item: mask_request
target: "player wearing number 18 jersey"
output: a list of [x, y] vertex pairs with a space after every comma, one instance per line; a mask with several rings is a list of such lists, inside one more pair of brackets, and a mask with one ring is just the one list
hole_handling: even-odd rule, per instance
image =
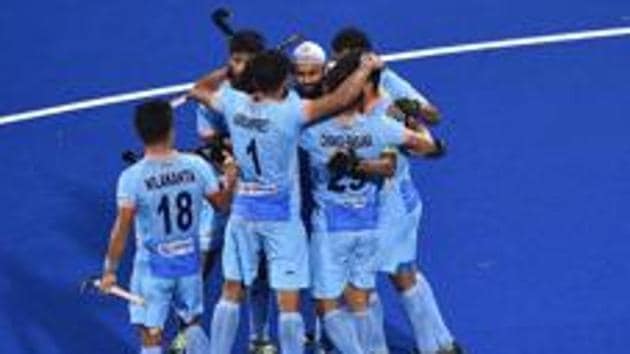
[[112, 231], [102, 279], [102, 287], [105, 291], [116, 282], [115, 271], [124, 250], [127, 237], [135, 218], [136, 246], [130, 290], [146, 299], [145, 305], [130, 304], [131, 323], [140, 327], [143, 354], [161, 354], [161, 333], [173, 299], [178, 301], [181, 315], [189, 325], [187, 332], [189, 346], [187, 352], [197, 354], [206, 350], [207, 339], [197, 321], [203, 309], [198, 230], [199, 216], [203, 199], [207, 199], [215, 208], [228, 208], [233, 189], [236, 173], [233, 167], [227, 169], [227, 184], [222, 188], [206, 163], [198, 156], [179, 153], [173, 149], [172, 111], [168, 102], [154, 101], [140, 105], [136, 111], [135, 126], [145, 146], [145, 157], [124, 171], [120, 176], [117, 189], [118, 215]]

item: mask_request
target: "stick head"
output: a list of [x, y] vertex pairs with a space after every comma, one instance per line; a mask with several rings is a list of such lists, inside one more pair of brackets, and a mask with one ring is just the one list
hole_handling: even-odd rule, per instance
[[224, 8], [219, 8], [213, 11], [211, 15], [213, 23], [220, 29], [222, 33], [228, 37], [234, 36], [234, 31], [228, 23], [229, 19], [231, 18], [232, 14], [228, 9]]

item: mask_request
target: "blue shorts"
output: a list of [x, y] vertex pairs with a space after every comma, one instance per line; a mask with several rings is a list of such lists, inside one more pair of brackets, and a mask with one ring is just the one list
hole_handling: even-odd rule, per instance
[[369, 231], [332, 233], [315, 231], [311, 237], [310, 251], [312, 275], [312, 286], [313, 296], [318, 299], [335, 299], [340, 297], [345, 289], [350, 284], [357, 288], [369, 290], [375, 287], [376, 274], [378, 269], [378, 242], [376, 230], [367, 230]]
[[247, 221], [237, 216], [231, 215], [226, 228], [222, 262], [224, 279], [243, 282], [246, 286], [250, 286], [258, 275], [260, 261], [264, 255], [267, 261], [267, 268], [269, 272], [270, 286], [276, 290], [295, 290], [309, 287], [309, 268], [307, 236], [303, 225], [300, 219], [284, 222], [264, 222]]
[[422, 212], [422, 205], [420, 204], [413, 210], [403, 217], [397, 217], [390, 220], [386, 217], [382, 218], [382, 222], [379, 228], [379, 246], [381, 257], [379, 270], [386, 273], [395, 274], [399, 272], [401, 268], [415, 263], [417, 258], [417, 245], [419, 224]]
[[170, 310], [176, 302], [178, 314], [185, 322], [189, 322], [203, 313], [203, 281], [200, 273], [193, 275], [176, 278], [161, 278], [153, 276], [149, 267], [148, 263], [139, 261], [134, 263], [134, 267], [131, 278], [130, 291], [141, 296], [146, 300], [146, 304], [142, 306], [129, 303], [129, 307], [131, 324], [142, 325], [149, 328], [163, 328]]
[[221, 249], [223, 247], [225, 227], [227, 220], [227, 216], [222, 214], [218, 214], [209, 203], [205, 202], [204, 201], [200, 216], [199, 230], [200, 236], [200, 248], [202, 252], [207, 252]]

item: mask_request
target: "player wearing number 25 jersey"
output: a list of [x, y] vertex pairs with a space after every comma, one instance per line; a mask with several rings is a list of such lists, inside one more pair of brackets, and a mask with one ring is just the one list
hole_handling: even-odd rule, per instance
[[[135, 219], [136, 247], [130, 288], [132, 292], [146, 299], [145, 305], [130, 304], [131, 323], [140, 326], [143, 348], [142, 353], [159, 353], [162, 329], [173, 300], [177, 301], [180, 314], [190, 326], [186, 334], [197, 337], [190, 341], [192, 347], [207, 340], [196, 322], [203, 309], [198, 228], [203, 199], [207, 199], [214, 207], [227, 208], [237, 172], [232, 168], [227, 168], [226, 184], [222, 189], [207, 163], [195, 155], [180, 153], [173, 149], [172, 111], [168, 102], [156, 101], [139, 105], [136, 114], [136, 127], [145, 147], [145, 157], [124, 171], [119, 178], [117, 192], [118, 216], [113, 228], [106, 260], [102, 283], [105, 290], [116, 282], [115, 271], [124, 250], [126, 238]], [[198, 345], [196, 348], [188, 348], [187, 352], [196, 353], [206, 350]]]

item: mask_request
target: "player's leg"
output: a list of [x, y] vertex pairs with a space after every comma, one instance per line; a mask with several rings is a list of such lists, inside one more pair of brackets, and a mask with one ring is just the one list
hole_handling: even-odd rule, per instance
[[201, 326], [200, 319], [203, 312], [203, 282], [201, 274], [185, 277], [177, 279], [177, 289], [176, 296], [180, 307], [177, 312], [184, 325], [183, 333], [185, 339], [185, 352], [188, 354], [206, 354], [209, 350], [209, 339]]
[[161, 345], [162, 341], [162, 330], [156, 327], [150, 328], [140, 325], [142, 326], [138, 326], [139, 334], [141, 341], [141, 349], [140, 354], [162, 354], [162, 349]]
[[363, 232], [356, 235], [356, 241], [351, 253], [349, 260], [349, 284], [345, 290], [345, 296], [346, 302], [355, 321], [358, 335], [361, 344], [364, 351], [369, 352], [372, 350], [371, 343], [371, 337], [372, 333], [383, 332], [383, 324], [373, 320], [369, 313], [368, 308], [370, 293], [374, 291], [376, 284], [376, 278], [380, 259], [378, 254], [379, 244], [379, 240], [376, 231], [372, 232]]
[[394, 230], [402, 237], [396, 242], [397, 246], [395, 253], [397, 264], [395, 271], [389, 276], [400, 295], [404, 310], [412, 325], [417, 347], [420, 352], [434, 353], [439, 349], [449, 349], [453, 347], [453, 338], [444, 323], [430, 286], [425, 278], [421, 276], [416, 267], [416, 256], [418, 227], [421, 213], [420, 207], [411, 213], [404, 223], [400, 224], [402, 228]]
[[348, 282], [347, 272], [348, 256], [351, 251], [353, 239], [349, 235], [341, 234], [329, 234], [325, 232], [314, 232], [311, 237], [310, 251], [312, 275], [312, 292], [317, 301], [316, 310], [321, 322], [324, 332], [337, 350], [345, 354], [357, 354], [364, 353], [359, 340], [352, 316], [346, 311], [339, 309], [338, 302]]
[[141, 296], [147, 300], [145, 305], [129, 304], [131, 323], [138, 326], [142, 347], [141, 354], [162, 354], [162, 330], [170, 309], [170, 305], [175, 289], [175, 281], [173, 280], [154, 277], [148, 267], [149, 266], [135, 265], [132, 273], [130, 291]]
[[269, 315], [271, 296], [271, 290], [269, 284], [268, 274], [266, 262], [266, 258], [261, 255], [261, 260], [258, 271], [258, 275], [252, 284], [248, 289], [248, 306], [250, 313], [249, 319], [250, 333], [250, 351], [263, 351], [268, 352], [273, 350], [270, 340], [269, 329]]
[[225, 235], [225, 242], [222, 257], [223, 273], [225, 280], [223, 285], [221, 298], [215, 307], [211, 324], [210, 349], [210, 354], [225, 354], [231, 352], [237, 334], [240, 312], [240, 305], [246, 295], [242, 284], [255, 276], [255, 268], [251, 266], [257, 259], [256, 236], [250, 232], [247, 223], [241, 220], [235, 220], [231, 218], [226, 228]]
[[369, 347], [371, 352], [377, 354], [388, 354], [389, 352], [387, 345], [384, 327], [384, 314], [382, 304], [378, 292], [375, 288], [369, 295], [368, 304], [368, 314], [370, 321], [370, 328], [371, 332], [369, 337]]
[[264, 248], [267, 259], [267, 267], [269, 271], [271, 287], [276, 291], [278, 299], [279, 316], [278, 325], [278, 333], [281, 353], [286, 354], [304, 353], [304, 322], [299, 308], [300, 290], [309, 287], [309, 267], [307, 238], [303, 225], [299, 219], [287, 222], [271, 223], [265, 223], [263, 232]]

